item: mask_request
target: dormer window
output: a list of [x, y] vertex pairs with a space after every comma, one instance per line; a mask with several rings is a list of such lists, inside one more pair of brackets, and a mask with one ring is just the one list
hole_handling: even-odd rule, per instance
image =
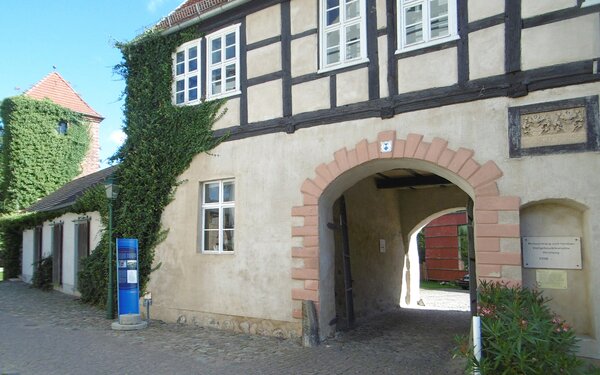
[[68, 124], [66, 121], [62, 120], [58, 123], [57, 128], [57, 132], [62, 135], [66, 135], [67, 133], [68, 128]]
[[366, 21], [365, 0], [320, 0], [320, 64], [321, 70], [330, 70], [367, 61], [366, 48]]
[[200, 39], [196, 39], [180, 46], [173, 55], [173, 70], [174, 76], [172, 92], [173, 92], [173, 103], [176, 105], [197, 104], [200, 100]]
[[457, 19], [456, 0], [398, 0], [398, 52], [405, 52], [452, 40], [458, 39], [457, 26]]

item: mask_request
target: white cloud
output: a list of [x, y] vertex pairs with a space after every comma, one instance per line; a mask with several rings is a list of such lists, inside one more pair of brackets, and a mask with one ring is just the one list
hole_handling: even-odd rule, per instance
[[124, 142], [126, 140], [127, 136], [123, 131], [119, 129], [114, 131], [110, 133], [109, 139], [118, 146], [121, 146]]
[[165, 0], [149, 0], [147, 6], [148, 11], [153, 12], [155, 12], [160, 5], [162, 5], [162, 2], [163, 4]]

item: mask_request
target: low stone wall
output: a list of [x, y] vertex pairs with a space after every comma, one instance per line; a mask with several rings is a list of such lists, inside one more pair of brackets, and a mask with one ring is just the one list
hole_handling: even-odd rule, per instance
[[[198, 326], [216, 328], [241, 333], [264, 336], [269, 336], [288, 339], [300, 339], [302, 331], [301, 322], [290, 322], [264, 319], [209, 313], [180, 309], [164, 307], [153, 305], [150, 310], [150, 315], [151, 319], [159, 319], [168, 322], [176, 322], [180, 324], [188, 324]], [[145, 308], [141, 307], [140, 310], [145, 320]]]

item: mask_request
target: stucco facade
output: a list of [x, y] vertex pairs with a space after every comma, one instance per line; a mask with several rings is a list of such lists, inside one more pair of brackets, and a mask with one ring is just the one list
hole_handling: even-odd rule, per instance
[[[62, 247], [60, 261], [62, 265], [61, 270], [60, 281], [53, 288], [67, 294], [78, 295], [77, 284], [78, 262], [83, 258], [77, 253], [78, 246], [86, 247], [90, 254], [95, 249], [100, 240], [103, 228], [98, 211], [83, 214], [67, 213], [52, 220], [44, 222], [41, 226], [41, 238], [36, 238], [35, 228], [23, 230], [22, 255], [22, 277], [23, 281], [31, 283], [34, 272], [34, 262], [37, 242], [41, 240], [41, 254], [42, 258], [53, 255], [53, 241], [56, 234], [53, 230], [55, 226], [62, 225]], [[77, 232], [80, 225], [85, 225], [85, 233]], [[89, 245], [79, 244], [80, 241], [87, 241]]]
[[[569, 270], [568, 291], [543, 290], [554, 298], [553, 304], [583, 338], [580, 354], [600, 359], [600, 295], [594, 286], [599, 285], [600, 247], [600, 178], [594, 171], [599, 168], [598, 117], [600, 39], [599, 6], [583, 6], [582, 1], [514, 2], [457, 0], [455, 6], [456, 36], [448, 41], [398, 53], [397, 1], [359, 1], [364, 10], [366, 61], [325, 70], [318, 59], [322, 53], [319, 14], [323, 4], [316, 0], [243, 2], [194, 26], [208, 33], [231, 24], [240, 24], [241, 58], [239, 93], [229, 98], [227, 114], [215, 126], [218, 135], [228, 131], [231, 137], [208, 154], [197, 155], [182, 176], [173, 201], [164, 211], [162, 221], [169, 234], [156, 250], [155, 263], [162, 266], [152, 274], [148, 289], [153, 293], [153, 312], [159, 319], [184, 321], [255, 333], [293, 337], [301, 334], [301, 301], [315, 300], [322, 339], [333, 332], [336, 322], [336, 235], [330, 224], [336, 221], [334, 205], [343, 194], [346, 199], [356, 312], [364, 315], [399, 304], [404, 257], [411, 232], [443, 210], [465, 207], [469, 198], [474, 201], [474, 239], [477, 279], [532, 285], [532, 270], [522, 268], [521, 236], [573, 236], [582, 238], [583, 270]], [[203, 186], [210, 182], [232, 180], [235, 185], [235, 251], [220, 253], [206, 252], [203, 243]], [[561, 140], [528, 149], [520, 137], [537, 136], [520, 128], [518, 134], [510, 130], [526, 123], [526, 116], [559, 111], [557, 126], [567, 126], [561, 112], [573, 107], [585, 107], [583, 131], [587, 131], [585, 144], [564, 146]], [[378, 189], [372, 185], [379, 174], [395, 170], [414, 170], [442, 177], [453, 186], [420, 190]], [[385, 240], [386, 250], [382, 252], [379, 240]], [[517, 117], [510, 108], [522, 109]], [[520, 156], [509, 153], [517, 147]]]

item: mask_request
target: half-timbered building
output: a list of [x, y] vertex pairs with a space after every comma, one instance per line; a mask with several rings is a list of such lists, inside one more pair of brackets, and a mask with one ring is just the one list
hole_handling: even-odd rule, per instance
[[[340, 325], [397, 306], [413, 266], [407, 256], [410, 236], [428, 222], [447, 213], [467, 209], [471, 222], [472, 279], [539, 286], [552, 301], [552, 308], [573, 324], [581, 340], [580, 354], [600, 358], [600, 272], [600, 177], [598, 98], [600, 91], [600, 1], [594, 0], [259, 0], [188, 0], [161, 22], [163, 33], [176, 33], [188, 27], [198, 28], [204, 35], [173, 50], [173, 105], [195, 105], [208, 99], [227, 98], [227, 112], [215, 125], [216, 135], [230, 134], [211, 154], [199, 154], [180, 178], [182, 182], [163, 215], [163, 226], [169, 230], [168, 238], [157, 247], [155, 262], [162, 266], [151, 275], [154, 317], [263, 334], [291, 337], [301, 334], [303, 301], [314, 301], [319, 337], [326, 338]], [[542, 243], [537, 248], [524, 240]]]

